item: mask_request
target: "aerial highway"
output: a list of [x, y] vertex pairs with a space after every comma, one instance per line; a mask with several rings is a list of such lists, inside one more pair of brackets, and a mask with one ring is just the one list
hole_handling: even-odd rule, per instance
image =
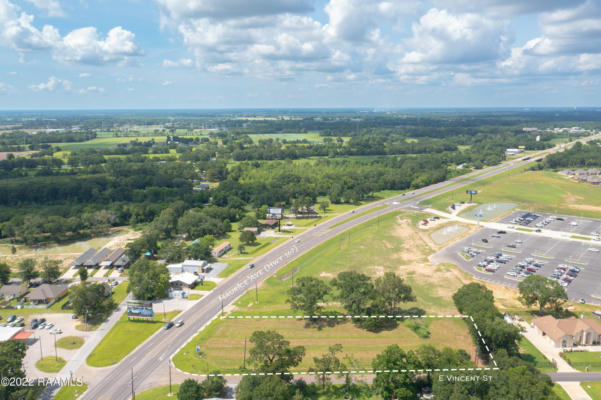
[[[168, 360], [204, 326], [219, 316], [223, 309], [230, 305], [248, 289], [253, 288], [289, 262], [322, 243], [351, 228], [395, 210], [406, 209], [420, 209], [419, 202], [524, 165], [559, 150], [563, 147], [555, 147], [532, 156], [527, 160], [518, 159], [464, 175], [401, 195], [371, 203], [357, 209], [356, 214], [384, 205], [385, 207], [345, 222], [353, 214], [347, 213], [320, 224], [291, 239], [254, 261], [255, 268], [244, 267], [227, 279], [223, 281], [210, 293], [177, 318], [185, 321], [185, 325], [177, 330], [160, 330], [115, 366], [99, 371], [95, 378], [90, 379], [90, 387], [82, 397], [87, 400], [125, 400], [130, 398], [133, 390], [159, 369], [164, 369], [166, 374]], [[595, 135], [578, 141], [598, 139], [601, 135]]]

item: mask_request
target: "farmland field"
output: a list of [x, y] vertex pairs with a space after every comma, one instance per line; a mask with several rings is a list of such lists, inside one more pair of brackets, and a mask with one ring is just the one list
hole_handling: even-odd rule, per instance
[[56, 143], [52, 143], [53, 146], [60, 147], [64, 151], [68, 151], [84, 149], [93, 149], [91, 148], [101, 149], [111, 147], [117, 145], [117, 144], [128, 143], [133, 140], [137, 140], [141, 142], [149, 141], [153, 139], [158, 142], [163, 142], [166, 140], [166, 136], [133, 136], [131, 137], [105, 137], [97, 138], [82, 142]]
[[318, 133], [275, 133], [273, 134], [251, 134], [249, 135], [254, 142], [258, 142], [259, 140], [268, 139], [293, 141], [297, 141], [306, 140], [310, 142], [316, 143], [320, 143], [323, 141]]

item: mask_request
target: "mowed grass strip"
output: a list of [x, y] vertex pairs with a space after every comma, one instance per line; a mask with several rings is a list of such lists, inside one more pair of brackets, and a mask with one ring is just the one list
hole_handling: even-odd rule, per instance
[[464, 194], [466, 189], [479, 190], [473, 200], [480, 204], [498, 202], [513, 202], [519, 204], [519, 208], [556, 214], [575, 215], [594, 218], [601, 218], [601, 206], [599, 206], [599, 200], [601, 193], [598, 187], [587, 183], [575, 182], [557, 173], [549, 171], [524, 171], [525, 167], [521, 167], [483, 180], [425, 201], [422, 204], [441, 210], [446, 210], [452, 203], [468, 200], [468, 195]]
[[542, 372], [554, 372], [558, 370], [527, 338], [522, 337], [519, 343], [520, 356], [523, 360], [534, 363], [537, 369], [538, 369]]
[[87, 364], [94, 367], [102, 367], [116, 364], [163, 326], [165, 322], [170, 320], [180, 313], [180, 311], [167, 312], [165, 320], [162, 313], [155, 313], [155, 319], [151, 321], [137, 320], [128, 320], [126, 314], [115, 324], [98, 345], [87, 358]]
[[172, 384], [172, 394], [173, 395], [169, 396], [169, 385], [153, 388], [136, 394], [136, 400], [170, 400], [177, 399], [177, 394], [179, 391], [179, 384]]
[[389, 206], [385, 204], [382, 204], [371, 209], [363, 212], [354, 214], [350, 217], [331, 226], [330, 229], [332, 229], [346, 223], [356, 219], [387, 207]]
[[597, 372], [601, 371], [601, 352], [595, 352], [584, 351], [580, 352], [564, 352], [563, 357], [572, 367], [580, 371], [585, 371], [587, 367], [590, 372]]
[[53, 399], [56, 400], [74, 400], [78, 398], [86, 391], [88, 387], [86, 383], [82, 383], [80, 387], [75, 383], [71, 386], [63, 386], [57, 393]]
[[588, 393], [592, 400], [601, 400], [601, 382], [581, 382], [580, 384], [584, 390]]
[[[373, 359], [389, 345], [397, 344], [407, 350], [414, 349], [426, 343], [441, 348], [446, 346], [456, 349], [463, 349], [472, 355], [474, 350], [466, 321], [460, 318], [446, 318], [444, 319], [428, 319], [422, 322], [430, 332], [430, 337], [426, 339], [421, 338], [402, 321], [397, 328], [376, 333], [367, 331], [358, 327], [350, 321], [342, 321], [331, 326], [323, 325], [313, 325], [304, 320], [288, 319], [272, 319], [250, 320], [242, 319], [216, 320], [179, 351], [173, 358], [174, 363], [178, 368], [188, 372], [206, 374], [207, 362], [210, 370], [216, 369], [224, 373], [235, 373], [242, 370], [244, 355], [244, 341], [249, 339], [255, 330], [274, 330], [281, 334], [294, 346], [304, 346], [306, 353], [301, 364], [293, 370], [297, 371], [308, 370], [313, 364], [313, 358], [328, 352], [330, 346], [340, 343], [343, 347], [343, 354], [353, 356], [357, 361], [357, 368], [369, 368]], [[200, 346], [202, 357], [196, 353], [196, 345]], [[247, 353], [253, 344], [247, 343]]]

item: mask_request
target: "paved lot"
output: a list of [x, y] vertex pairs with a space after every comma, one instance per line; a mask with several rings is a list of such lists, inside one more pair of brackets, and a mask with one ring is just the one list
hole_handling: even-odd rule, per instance
[[[573, 234], [578, 234], [591, 235], [595, 232], [601, 233], [601, 220], [581, 217], [568, 216], [556, 214], [552, 214], [536, 212], [539, 217], [524, 227], [534, 229], [540, 228], [535, 226], [542, 221], [552, 216], [561, 218], [559, 219], [553, 219], [548, 225], [540, 227], [542, 229], [557, 231], [569, 232]], [[518, 210], [501, 219], [499, 222], [517, 226], [519, 225], [511, 222], [513, 220], [526, 212]]]
[[[49, 329], [39, 329], [32, 330], [33, 334], [30, 340], [24, 361], [24, 365], [26, 369], [28, 377], [47, 377], [57, 375], [42, 372], [35, 368], [35, 364], [40, 358], [40, 354], [44, 357], [55, 355], [54, 339], [55, 335], [51, 334]], [[79, 320], [72, 320], [71, 314], [61, 313], [49, 314], [32, 315], [30, 319], [45, 317], [47, 322], [51, 322], [55, 324], [54, 328], [60, 328], [64, 333], [55, 336], [57, 340], [66, 336], [77, 336], [82, 337], [85, 341], [93, 332], [85, 332], [75, 329], [75, 325], [79, 323]], [[78, 350], [70, 350], [57, 348], [58, 356], [68, 362]], [[30, 331], [28, 322], [26, 329]]]
[[[457, 242], [434, 255], [435, 260], [451, 262], [481, 279], [516, 288], [520, 280], [505, 274], [512, 270], [516, 264], [530, 258], [543, 265], [535, 274], [550, 277], [556, 267], [562, 264], [579, 268], [578, 276], [566, 287], [570, 300], [577, 301], [581, 298], [585, 299], [587, 303], [601, 304], [601, 243], [594, 242], [586, 243], [549, 238], [511, 232], [493, 237], [498, 232], [491, 229], [483, 229], [470, 236]], [[498, 263], [499, 269], [494, 273], [477, 270], [478, 263], [500, 252], [512, 258], [506, 264]], [[461, 254], [465, 248], [478, 249], [481, 253], [468, 261]], [[599, 250], [598, 252], [590, 251], [591, 248]], [[514, 244], [515, 248], [507, 247]], [[485, 244], [482, 239], [488, 240]]]

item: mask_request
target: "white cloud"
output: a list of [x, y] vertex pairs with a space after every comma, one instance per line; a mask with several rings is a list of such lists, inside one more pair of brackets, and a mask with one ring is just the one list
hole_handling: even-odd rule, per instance
[[189, 58], [182, 58], [178, 60], [171, 60], [167, 59], [163, 60], [162, 65], [165, 67], [192, 67], [194, 64], [193, 60]]
[[505, 28], [503, 21], [488, 19], [473, 13], [454, 15], [449, 13], [445, 10], [431, 9], [420, 18], [419, 22], [412, 24], [413, 37], [408, 41], [411, 51], [407, 52], [403, 58], [404, 63], [474, 63], [495, 60], [505, 51], [507, 38], [504, 32]]
[[0, 82], [0, 95], [8, 93], [12, 88], [12, 86], [7, 84], [3, 82]]
[[60, 3], [56, 0], [25, 0], [31, 3], [37, 8], [45, 10], [50, 17], [61, 17], [65, 16], [65, 14], [61, 7]]
[[174, 19], [193, 18], [229, 19], [259, 16], [275, 15], [285, 13], [304, 13], [313, 11], [313, 6], [314, 0], [254, 0], [250, 1], [246, 0], [156, 0], [161, 7], [163, 11], [168, 17]]
[[91, 77], [91, 73], [90, 73], [84, 72], [86, 73], [80, 73], [78, 76], [81, 78], [86, 78]]
[[560, 8], [572, 7], [585, 0], [434, 0], [434, 4], [438, 7], [457, 12], [472, 12], [482, 14], [496, 15], [502, 17], [509, 17], [517, 15], [543, 12], [550, 11]]
[[77, 92], [81, 94], [90, 93], [99, 93], [101, 94], [105, 92], [105, 89], [101, 87], [92, 86], [88, 86], [90, 87], [80, 89], [80, 90]]
[[58, 89], [63, 89], [67, 91], [71, 91], [72, 85], [70, 81], [57, 78], [55, 76], [51, 76], [47, 82], [43, 82], [36, 85], [30, 85], [30, 89], [37, 91], [48, 91], [52, 92]]
[[163, 86], [169, 86], [173, 84], [173, 82], [168, 80], [165, 81], [160, 84]]
[[64, 62], [90, 64], [123, 63], [131, 61], [142, 54], [137, 44], [133, 33], [119, 26], [111, 29], [105, 38], [101, 37], [95, 27], [87, 27], [76, 29], [62, 37], [57, 28], [51, 25], [46, 25], [40, 30], [33, 25], [34, 16], [20, 11], [19, 7], [7, 0], [0, 0], [0, 44], [12, 48], [21, 54], [36, 51], [49, 51], [54, 59]]

